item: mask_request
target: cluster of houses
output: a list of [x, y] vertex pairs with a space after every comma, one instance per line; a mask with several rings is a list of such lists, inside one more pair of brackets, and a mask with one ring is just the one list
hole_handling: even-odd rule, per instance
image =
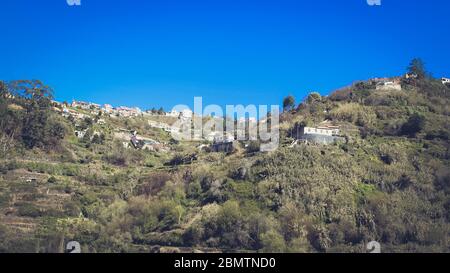
[[[73, 101], [71, 105], [73, 108], [77, 108], [87, 110], [100, 110], [107, 114], [111, 116], [127, 117], [131, 117], [151, 115], [156, 115], [151, 111], [143, 111], [137, 107], [125, 107], [127, 106], [114, 107], [109, 104], [105, 104], [102, 106], [98, 104], [88, 102], [78, 101]], [[193, 111], [189, 109], [185, 109], [180, 111], [173, 110], [169, 112], [162, 114], [169, 117], [174, 117], [182, 119], [191, 119], [193, 116]]]
[[68, 108], [63, 107], [62, 110], [60, 110], [63, 117], [68, 118], [68, 117], [72, 117], [76, 120], [82, 120], [86, 118], [90, 117], [90, 116], [73, 110]]
[[100, 110], [101, 106], [101, 105], [89, 102], [77, 101], [74, 100], [71, 105], [71, 107], [76, 108], [77, 108], [85, 110]]
[[143, 114], [142, 110], [137, 107], [132, 108], [123, 106], [118, 107], [114, 107], [110, 104], [106, 104], [102, 106], [101, 105], [89, 102], [77, 101], [73, 101], [71, 105], [72, 108], [76, 108], [90, 111], [94, 110], [101, 111], [111, 116], [130, 117], [138, 116], [143, 115]]
[[133, 108], [122, 106], [121, 107], [115, 108], [114, 107], [111, 114], [114, 115], [121, 117], [125, 117], [126, 118], [131, 117], [142, 116], [143, 114], [142, 110], [140, 108], [136, 107]]
[[[296, 140], [305, 143], [330, 144], [342, 139], [339, 125], [337, 127], [327, 120], [316, 127], [311, 127], [305, 126], [296, 128], [295, 136]], [[165, 146], [157, 141], [140, 136], [136, 132], [132, 132], [122, 129], [122, 131], [116, 133], [116, 137], [123, 139], [123, 147], [152, 151], [162, 151], [166, 150]], [[227, 133], [222, 133], [212, 132], [207, 135], [203, 135], [201, 131], [196, 135], [201, 135], [203, 139], [211, 143], [210, 145], [202, 146], [202, 148], [207, 147], [209, 151], [218, 152], [231, 152], [235, 150], [237, 141], [235, 135]], [[258, 124], [256, 118], [240, 118], [237, 122], [236, 134], [246, 135], [245, 129], [238, 128], [247, 128], [253, 124]], [[180, 132], [180, 128], [162, 122], [152, 121], [148, 121], [150, 126], [154, 128], [158, 128], [170, 133], [176, 132]], [[124, 107], [114, 108], [106, 105], [102, 108], [106, 113], [105, 109], [111, 114], [116, 111], [125, 117], [135, 115], [140, 112], [128, 113], [134, 109]], [[165, 115], [182, 119], [188, 119], [192, 118], [192, 112], [188, 111], [181, 112], [171, 111]], [[73, 115], [79, 118], [85, 118], [85, 115], [69, 109], [64, 108], [64, 113]], [[77, 103], [74, 107], [83, 107], [83, 109], [99, 109], [95, 105], [83, 103]], [[82, 131], [76, 131], [75, 133], [78, 138], [82, 138], [86, 135], [86, 130]], [[384, 82], [386, 87], [391, 85], [386, 83], [383, 79], [379, 79], [379, 83]]]

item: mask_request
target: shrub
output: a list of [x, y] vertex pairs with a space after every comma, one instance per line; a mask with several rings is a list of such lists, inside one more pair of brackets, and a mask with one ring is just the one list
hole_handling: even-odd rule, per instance
[[403, 135], [407, 135], [411, 137], [414, 137], [425, 128], [425, 117], [417, 113], [411, 116], [406, 123], [403, 124], [401, 128], [401, 134]]
[[154, 173], [149, 175], [146, 177], [141, 178], [139, 182], [141, 183], [137, 188], [137, 194], [139, 195], [143, 195], [150, 196], [155, 195], [160, 192], [171, 178], [169, 174], [161, 172], [157, 172], [159, 173]]
[[351, 122], [351, 123], [355, 123], [360, 116], [365, 116], [364, 110], [362, 106], [358, 104], [354, 103], [345, 103], [347, 104], [342, 104], [337, 108], [333, 109], [330, 113], [331, 118], [335, 120]]
[[184, 165], [191, 164], [198, 159], [198, 158], [197, 154], [192, 154], [186, 155], [178, 154], [174, 156], [166, 165], [173, 166]]
[[28, 203], [21, 203], [23, 204], [19, 204], [18, 212], [19, 216], [36, 218], [37, 217], [41, 217], [42, 215], [42, 211], [38, 208], [32, 204]]
[[263, 252], [276, 253], [281, 253], [285, 251], [286, 249], [286, 245], [282, 235], [281, 235], [277, 232], [273, 230], [270, 231], [261, 235], [261, 241], [263, 246], [262, 250]]
[[2, 207], [8, 205], [11, 199], [11, 197], [9, 193], [4, 193], [0, 194], [0, 207]]
[[247, 153], [256, 153], [260, 151], [261, 143], [258, 141], [252, 141], [248, 144], [247, 149]]
[[315, 102], [320, 102], [322, 98], [320, 94], [316, 92], [313, 92], [309, 94], [307, 100], [308, 103], [311, 104]]
[[53, 176], [51, 176], [48, 180], [48, 181], [46, 182], [51, 183], [53, 184], [57, 182], [57, 179]]
[[122, 166], [127, 166], [128, 162], [127, 161], [127, 155], [120, 151], [114, 151], [116, 152], [112, 152], [107, 155], [104, 156], [104, 160], [109, 163], [113, 165]]
[[289, 96], [285, 98], [284, 97], [283, 103], [283, 107], [284, 111], [290, 111], [294, 109], [295, 105], [295, 98], [293, 96]]

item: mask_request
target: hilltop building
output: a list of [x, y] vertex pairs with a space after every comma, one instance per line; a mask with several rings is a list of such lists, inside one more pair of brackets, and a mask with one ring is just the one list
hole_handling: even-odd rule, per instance
[[193, 116], [193, 111], [189, 109], [186, 109], [182, 110], [179, 116], [181, 117], [179, 118], [186, 119], [191, 119]]
[[327, 144], [331, 144], [341, 139], [341, 134], [339, 126], [331, 125], [329, 121], [325, 121], [316, 127], [301, 126], [294, 128], [293, 136], [297, 139], [302, 141], [306, 143]]
[[102, 110], [106, 113], [110, 114], [113, 113], [114, 109], [112, 105], [108, 104], [104, 104], [103, 108]]
[[71, 105], [74, 108], [78, 108], [86, 110], [90, 109], [89, 103], [81, 101], [76, 101], [74, 100]]
[[376, 83], [376, 90], [402, 90], [401, 81], [399, 78], [390, 79], [388, 78], [376, 78], [371, 81]]
[[407, 73], [406, 75], [405, 73], [405, 78], [408, 79], [417, 79], [418, 77], [418, 75], [414, 73]]

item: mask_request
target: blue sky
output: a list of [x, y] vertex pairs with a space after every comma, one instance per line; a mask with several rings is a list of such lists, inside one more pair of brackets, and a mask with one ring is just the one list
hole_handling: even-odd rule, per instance
[[280, 104], [284, 95], [293, 94], [300, 101], [309, 91], [318, 91], [324, 95], [355, 80], [403, 74], [409, 61], [415, 56], [423, 58], [429, 70], [437, 77], [450, 76], [450, 23], [448, 19], [450, 4], [449, 0], [381, 0], [381, 7], [368, 6], [365, 0], [208, 0], [83, 0], [80, 7], [68, 6], [65, 0], [0, 0], [0, 34], [0, 80], [40, 79], [55, 89], [57, 99], [61, 101], [75, 99], [117, 105], [139, 106], [144, 109], [163, 106], [166, 110], [177, 104], [193, 105], [193, 96], [203, 96], [204, 104]]

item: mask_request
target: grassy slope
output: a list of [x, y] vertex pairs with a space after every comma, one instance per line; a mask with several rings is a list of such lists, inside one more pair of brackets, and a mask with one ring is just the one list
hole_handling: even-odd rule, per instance
[[[108, 118], [105, 126], [94, 125], [92, 129], [103, 133], [107, 136], [103, 144], [86, 144], [72, 136], [67, 136], [61, 149], [50, 153], [38, 150], [17, 149], [1, 162], [0, 187], [0, 251], [62, 251], [63, 242], [74, 239], [81, 242], [85, 252], [150, 251], [155, 244], [165, 246], [164, 251], [190, 251], [194, 248], [205, 251], [363, 251], [365, 241], [379, 240], [386, 251], [448, 251], [449, 225], [449, 89], [430, 81], [426, 86], [405, 86], [404, 91], [343, 90], [327, 98], [303, 104], [294, 112], [284, 114], [282, 128], [290, 129], [297, 122], [316, 123], [329, 118], [346, 129], [347, 142], [328, 146], [299, 146], [291, 148], [285, 145], [274, 153], [247, 155], [242, 148], [233, 155], [199, 152], [196, 143], [169, 144], [172, 150], [166, 154], [122, 149], [120, 141], [113, 139], [114, 128], [136, 129], [141, 134], [166, 143], [170, 143], [170, 136], [162, 131], [151, 129], [143, 118], [128, 119]], [[399, 129], [415, 111], [425, 116], [426, 128], [414, 137], [399, 136]], [[198, 160], [191, 165], [171, 166], [165, 165], [175, 154], [189, 154], [198, 152]], [[291, 143], [287, 129], [280, 143]], [[37, 182], [25, 182], [30, 177], [36, 178]], [[65, 121], [71, 129], [75, 124]]]

